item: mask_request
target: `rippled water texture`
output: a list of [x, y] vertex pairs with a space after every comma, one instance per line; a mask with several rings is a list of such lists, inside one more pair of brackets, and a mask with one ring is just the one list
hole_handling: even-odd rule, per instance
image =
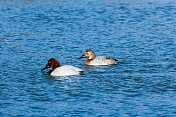
[[[5, 117], [9, 116], [50, 116], [84, 116], [88, 117], [99, 116], [117, 116], [126, 117], [130, 116], [153, 117], [167, 116], [172, 117], [176, 116], [176, 0], [47, 0], [34, 0], [34, 1], [12, 0], [8, 1], [0, 1], [0, 90], [0, 115]], [[46, 64], [51, 57], [58, 59], [62, 65], [72, 65], [83, 69], [88, 73], [87, 75], [66, 77], [52, 77], [46, 74], [47, 71], [41, 72], [41, 70]], [[118, 59], [121, 64], [113, 66], [91, 67], [84, 65], [85, 59], [78, 60], [77, 58], [81, 56], [85, 50], [90, 48], [94, 50], [97, 56], [104, 55]]]

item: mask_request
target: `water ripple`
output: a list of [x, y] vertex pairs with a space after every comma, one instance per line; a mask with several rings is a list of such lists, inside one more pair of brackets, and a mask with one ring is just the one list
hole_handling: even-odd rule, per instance
[[[1, 111], [0, 116], [171, 116], [175, 116], [175, 110], [176, 106], [175, 101], [176, 82], [175, 78], [176, 74], [176, 56], [175, 52], [176, 48], [175, 33], [175, 12], [176, 6], [174, 1], [170, 0], [152, 0], [132, 1], [126, 0], [122, 1], [92, 0], [74, 1], [76, 0], [66, 1], [41, 1], [15, 1], [0, 1], [0, 16], [0, 59], [0, 76], [1, 80], [0, 85], [0, 102]], [[62, 65], [70, 64], [85, 70], [88, 74], [79, 76], [63, 77], [51, 77], [46, 73], [40, 71], [51, 57], [58, 59]], [[81, 56], [86, 49], [93, 49], [98, 57], [102, 55], [115, 58], [119, 60], [120, 64], [113, 66], [92, 67], [84, 65], [85, 59], [80, 60], [76, 59]]]

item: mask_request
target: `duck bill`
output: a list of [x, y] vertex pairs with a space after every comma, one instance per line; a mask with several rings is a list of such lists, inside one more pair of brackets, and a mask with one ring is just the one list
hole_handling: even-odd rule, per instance
[[46, 65], [41, 71], [45, 70], [45, 69], [49, 68], [49, 65], [47, 63]]
[[85, 57], [84, 53], [82, 56], [77, 59], [85, 58]]

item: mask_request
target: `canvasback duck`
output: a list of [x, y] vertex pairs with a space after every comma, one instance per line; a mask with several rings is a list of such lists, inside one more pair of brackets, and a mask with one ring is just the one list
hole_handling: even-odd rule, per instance
[[95, 65], [93, 66], [100, 65], [111, 65], [118, 64], [118, 60], [116, 59], [104, 56], [101, 56], [95, 57], [95, 53], [90, 49], [86, 50], [86, 52], [79, 58], [78, 59], [84, 58], [88, 57], [88, 58], [85, 62], [86, 65]]
[[82, 75], [86, 73], [81, 69], [70, 65], [67, 65], [61, 66], [60, 62], [54, 58], [51, 58], [46, 65], [42, 70], [43, 71], [45, 69], [50, 68], [52, 69], [48, 71], [49, 75], [54, 76], [62, 76], [77, 75]]

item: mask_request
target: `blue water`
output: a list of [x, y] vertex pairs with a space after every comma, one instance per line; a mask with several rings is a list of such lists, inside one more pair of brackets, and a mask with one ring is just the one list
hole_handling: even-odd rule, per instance
[[[134, 116], [149, 117], [172, 117], [176, 116], [176, 26], [176, 0], [33, 0], [29, 1], [19, 0], [0, 1], [0, 117], [13, 117], [25, 116], [29, 117], [46, 116], [77, 116], [94, 117], [111, 116], [130, 117]], [[40, 72], [50, 58], [55, 58], [60, 61], [62, 65], [72, 65], [85, 70], [88, 74], [79, 76], [61, 77], [52, 77], [47, 75], [46, 71]], [[91, 67], [84, 65], [85, 59], [76, 59], [83, 54], [86, 49], [92, 49], [97, 56], [103, 55], [118, 59], [121, 64], [113, 66]]]

